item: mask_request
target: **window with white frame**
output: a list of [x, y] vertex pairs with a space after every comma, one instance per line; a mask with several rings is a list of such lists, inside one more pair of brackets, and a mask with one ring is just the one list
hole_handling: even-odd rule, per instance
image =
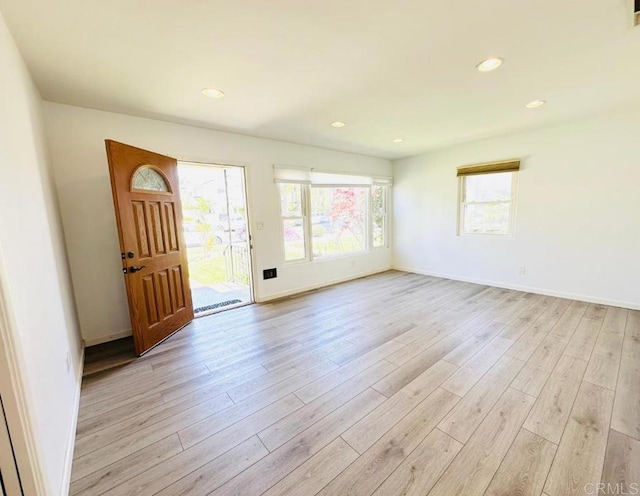
[[304, 185], [292, 183], [282, 183], [278, 185], [280, 193], [282, 228], [284, 243], [285, 261], [292, 261], [303, 260], [307, 259], [306, 238], [307, 220], [306, 211], [305, 192]]
[[510, 161], [496, 164], [484, 164], [476, 166], [462, 167], [458, 169], [460, 197], [458, 235], [483, 235], [510, 236], [514, 235], [516, 190], [519, 161]]
[[372, 249], [388, 246], [388, 196], [391, 182], [390, 178], [381, 178], [375, 180], [371, 177], [313, 172], [309, 169], [289, 169], [276, 166], [275, 175], [280, 195], [284, 257], [287, 262], [305, 261], [336, 256], [364, 253]]

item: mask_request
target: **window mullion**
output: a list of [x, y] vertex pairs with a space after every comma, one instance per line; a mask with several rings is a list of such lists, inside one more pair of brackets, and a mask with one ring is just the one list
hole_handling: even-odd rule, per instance
[[313, 252], [311, 230], [311, 196], [310, 185], [306, 184], [303, 189], [303, 204], [304, 206], [303, 211], [304, 235], [305, 239], [306, 259], [313, 262]]
[[366, 199], [367, 203], [365, 209], [365, 222], [364, 222], [366, 231], [365, 236], [366, 243], [365, 244], [365, 249], [367, 252], [372, 250], [373, 246], [373, 221], [374, 217], [373, 212], [373, 200], [372, 202], [373, 189], [370, 189]]
[[390, 229], [390, 225], [389, 221], [390, 215], [391, 188], [391, 187], [387, 186], [384, 190], [384, 232], [384, 240], [383, 247], [390, 248], [390, 235], [391, 237]]

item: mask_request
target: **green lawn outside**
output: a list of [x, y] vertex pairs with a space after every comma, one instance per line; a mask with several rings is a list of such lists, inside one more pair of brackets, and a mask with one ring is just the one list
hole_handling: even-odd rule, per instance
[[344, 237], [338, 241], [334, 240], [321, 240], [313, 239], [313, 245], [314, 256], [318, 256], [347, 254], [353, 252], [357, 252], [363, 249], [362, 243], [353, 237]]
[[[330, 256], [334, 256], [358, 252], [363, 250], [362, 243], [353, 237], [343, 237], [339, 242], [333, 239], [327, 238], [318, 238], [314, 237], [312, 240], [313, 251], [315, 257]], [[285, 247], [287, 260], [298, 260], [305, 257], [303, 240], [286, 241]]]
[[214, 247], [205, 259], [203, 247], [194, 247], [187, 250], [189, 264], [190, 278], [200, 284], [207, 286], [222, 283], [226, 281], [226, 272], [225, 261], [223, 253], [224, 247]]

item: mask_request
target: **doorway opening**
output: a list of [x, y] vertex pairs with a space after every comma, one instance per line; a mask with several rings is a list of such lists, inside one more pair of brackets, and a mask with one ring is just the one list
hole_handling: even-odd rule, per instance
[[191, 287], [195, 317], [253, 303], [252, 271], [244, 167], [233, 166], [179, 162], [178, 167], [183, 215], [183, 228], [188, 260], [189, 276]]

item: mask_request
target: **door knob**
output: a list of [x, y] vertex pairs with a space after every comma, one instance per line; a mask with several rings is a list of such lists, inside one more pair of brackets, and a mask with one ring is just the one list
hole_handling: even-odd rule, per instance
[[137, 267], [133, 266], [128, 269], [130, 273], [135, 273], [142, 270], [147, 267], [144, 265], [140, 267]]

